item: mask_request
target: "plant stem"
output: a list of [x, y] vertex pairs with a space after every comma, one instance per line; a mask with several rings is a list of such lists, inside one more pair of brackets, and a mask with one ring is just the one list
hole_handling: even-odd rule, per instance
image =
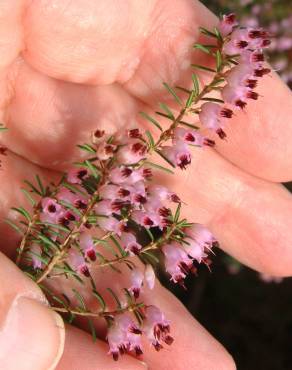
[[136, 303], [138, 304], [133, 304], [123, 308], [112, 311], [90, 312], [92, 311], [79, 311], [75, 309], [66, 308], [60, 307], [51, 306], [50, 308], [57, 312], [64, 313], [69, 313], [75, 315], [89, 317], [97, 317], [95, 318], [102, 317], [106, 317], [113, 316], [124, 313], [125, 312], [132, 312], [140, 308], [144, 307], [144, 303]]

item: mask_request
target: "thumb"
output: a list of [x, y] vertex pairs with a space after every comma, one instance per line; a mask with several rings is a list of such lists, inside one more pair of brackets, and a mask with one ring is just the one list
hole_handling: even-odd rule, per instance
[[0, 361], [2, 370], [52, 370], [56, 367], [63, 352], [65, 334], [64, 325], [61, 317], [46, 306], [46, 300], [38, 287], [27, 277], [6, 257], [0, 252]]

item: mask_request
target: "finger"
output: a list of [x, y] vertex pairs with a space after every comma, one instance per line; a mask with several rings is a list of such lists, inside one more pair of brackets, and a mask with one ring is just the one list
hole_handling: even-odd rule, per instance
[[25, 0], [17, 0], [12, 2], [9, 0], [2, 0], [0, 6], [0, 71], [10, 65], [20, 52], [23, 48], [22, 17], [25, 5]]
[[226, 158], [243, 169], [257, 176], [276, 182], [286, 182], [292, 180], [292, 169], [291, 165], [292, 149], [291, 143], [292, 133], [291, 116], [292, 118], [292, 95], [289, 89], [276, 74], [271, 74], [260, 81], [257, 91], [260, 95], [259, 101], [249, 103], [246, 110], [236, 112], [236, 116], [226, 126], [227, 142], [217, 141], [216, 150]]
[[47, 168], [63, 169], [70, 164], [80, 158], [80, 151], [76, 145], [91, 141], [91, 133], [98, 129], [105, 128], [108, 133], [113, 133], [117, 130], [133, 124], [138, 113], [142, 109], [140, 104], [123, 89], [118, 85], [103, 86], [99, 87], [80, 85], [55, 80], [36, 71], [19, 59], [11, 67], [4, 81], [11, 81], [1, 90], [2, 100], [2, 113], [1, 118], [9, 129], [1, 135], [1, 139], [9, 149]]
[[[198, 222], [209, 225], [224, 249], [244, 263], [259, 271], [273, 275], [285, 276], [291, 274], [292, 258], [292, 251], [290, 247], [292, 240], [291, 230], [292, 226], [290, 216], [292, 204], [290, 194], [279, 185], [267, 182], [250, 176], [226, 161], [212, 150], [197, 148], [194, 152], [192, 167], [188, 171], [179, 173], [175, 176], [161, 176], [160, 172], [156, 172], [156, 182], [165, 184], [182, 197], [186, 204], [183, 208], [186, 216], [190, 222]], [[26, 161], [16, 165], [17, 157], [7, 156], [8, 164], [2, 163], [6, 170], [0, 173], [3, 177], [1, 195], [6, 200], [2, 204], [2, 215], [6, 216], [10, 205], [28, 204], [15, 189], [19, 189], [22, 178], [26, 178]], [[8, 225], [2, 226], [2, 236], [5, 241], [5, 234], [8, 229]], [[38, 167], [27, 165], [31, 172], [39, 171]], [[23, 172], [19, 172], [15, 183], [14, 178], [17, 168], [21, 168]], [[15, 250], [15, 244], [11, 243], [10, 248]], [[10, 232], [12, 242], [15, 235]], [[278, 258], [275, 264], [275, 254]]]
[[[211, 363], [215, 364], [218, 359], [222, 365], [222, 369], [230, 369], [234, 368], [231, 360], [229, 356], [216, 341], [209, 336], [198, 324], [194, 322], [187, 315], [188, 319], [182, 331], [182, 326], [174, 327], [174, 334], [177, 338], [178, 347], [174, 347], [170, 353], [168, 349], [165, 361], [175, 361], [177, 370], [181, 368], [190, 361], [186, 355], [185, 348], [196, 354], [191, 365], [195, 364], [207, 369], [209, 367], [203, 367], [204, 363], [208, 365]], [[174, 324], [181, 317], [187, 313], [173, 298], [168, 301], [168, 297], [163, 304], [161, 308], [166, 310], [166, 313]], [[117, 280], [117, 273], [108, 270], [107, 275], [110, 286], [120, 291], [122, 287], [127, 286], [128, 274], [124, 273]], [[66, 279], [50, 280], [50, 287], [54, 289], [61, 289], [73, 302], [72, 291], [72, 284], [79, 284], [75, 281], [70, 285]], [[104, 271], [100, 269], [94, 272], [94, 277], [97, 283], [98, 288], [104, 293], [107, 286], [104, 280]], [[90, 290], [86, 290], [85, 286], [82, 286], [83, 293], [89, 300], [88, 305], [94, 309], [98, 308], [90, 294]], [[156, 369], [158, 364], [154, 352], [146, 351], [147, 353], [145, 358], [152, 363], [153, 368]], [[155, 296], [162, 297], [166, 294], [159, 290], [161, 288], [156, 288]], [[154, 294], [151, 291], [151, 296], [147, 298], [149, 303], [153, 302]], [[12, 160], [11, 156], [9, 157], [10, 163], [9, 167], [13, 173], [15, 168], [11, 164]], [[178, 361], [176, 350], [182, 351], [181, 359]], [[19, 184], [9, 181], [9, 186], [14, 188]], [[23, 171], [27, 170], [27, 166], [24, 166], [25, 160], [19, 166], [24, 168]], [[157, 305], [160, 305], [160, 298], [154, 301]], [[37, 166], [29, 165], [35, 172]], [[99, 332], [102, 331], [102, 326], [98, 325]], [[206, 355], [210, 360], [204, 359]], [[80, 289], [79, 285], [74, 287]], [[2, 188], [6, 186], [4, 182]], [[167, 357], [171, 356], [171, 360]], [[7, 162], [3, 164], [8, 165]], [[123, 282], [121, 278], [123, 276]]]
[[148, 369], [147, 364], [129, 356], [123, 356], [118, 362], [114, 362], [112, 358], [108, 353], [108, 348], [107, 344], [100, 340], [93, 342], [92, 337], [80, 329], [67, 325], [66, 328], [66, 336], [64, 352], [62, 357], [58, 365], [57, 370], [90, 370], [94, 369], [111, 370], [143, 370]]
[[[138, 301], [146, 304], [153, 304], [160, 308], [165, 314], [167, 319], [170, 320], [171, 334], [174, 338], [174, 343], [170, 346], [166, 346], [158, 355], [154, 349], [145, 338], [143, 345], [143, 355], [140, 359], [147, 363], [150, 369], [162, 369], [166, 368], [178, 370], [188, 369], [207, 370], [211, 369], [226, 370], [236, 369], [234, 363], [231, 357], [226, 351], [187, 311], [179, 301], [156, 281], [155, 289], [151, 290], [144, 287]], [[104, 298], [107, 303], [107, 310], [116, 310], [116, 303], [107, 290], [108, 287], [112, 289], [123, 302], [123, 288], [130, 286], [130, 271], [126, 265], [119, 264], [120, 274], [110, 268], [103, 268], [99, 267], [97, 262], [90, 267], [91, 274], [96, 284], [96, 289]], [[80, 284], [74, 279], [68, 283], [68, 280], [64, 278], [58, 278], [57, 280], [47, 279], [51, 291], [52, 290], [56, 293], [64, 292], [70, 300], [72, 305], [77, 304], [71, 289], [80, 290], [81, 288]], [[90, 293], [92, 287], [85, 282], [82, 286], [82, 294], [86, 302], [87, 308], [93, 312], [97, 312], [101, 309], [98, 302]], [[105, 321], [102, 319], [94, 321], [98, 337], [105, 338], [106, 334], [105, 325]], [[77, 320], [78, 325], [89, 332], [87, 320]], [[143, 270], [144, 268], [139, 261], [134, 260], [136, 265]], [[70, 351], [74, 351], [74, 347], [71, 347], [71, 342], [67, 339], [70, 346]]]
[[182, 197], [186, 204], [183, 208], [184, 215], [191, 221], [207, 224], [217, 237], [222, 248], [245, 264], [259, 271], [268, 273], [272, 275], [291, 275], [292, 251], [291, 247], [292, 237], [291, 233], [292, 221], [290, 216], [292, 209], [292, 198], [290, 193], [280, 185], [261, 180], [247, 174], [226, 161], [212, 150], [194, 149], [193, 164], [188, 171], [178, 173], [170, 178], [163, 176], [157, 179], [158, 183], [163, 183], [167, 184]]
[[50, 76], [75, 82], [108, 84], [113, 82], [117, 79], [124, 79], [134, 71], [140, 60], [143, 44], [149, 32], [148, 26], [155, 0], [145, 2], [136, 0], [118, 1], [97, 1], [85, 0], [65, 1], [53, 3], [48, 0], [42, 0], [33, 4], [28, 8], [23, 21], [25, 31], [24, 36], [26, 48], [23, 52], [25, 59], [37, 69]]
[[[197, 1], [183, 0], [175, 0], [170, 3], [165, 0], [147, 2], [147, 5], [129, 0], [118, 4], [121, 8], [125, 7], [129, 11], [121, 12], [115, 1], [93, 3], [88, 0], [88, 7], [80, 0], [75, 2], [55, 4], [44, 0], [32, 3], [27, 10], [25, 20], [25, 59], [40, 71], [51, 76], [69, 81], [88, 83], [107, 83], [122, 80], [126, 89], [138, 98], [151, 103], [166, 95], [162, 87], [162, 80], [174, 85], [185, 79], [188, 62], [191, 58], [191, 45], [198, 37], [198, 26], [212, 27], [218, 21], [206, 8]], [[267, 77], [260, 82], [259, 92], [264, 96], [259, 102], [251, 103], [245, 112], [237, 114], [230, 124], [230, 132], [228, 144], [222, 143], [218, 145], [218, 150], [229, 160], [256, 175], [275, 181], [288, 181], [291, 177], [290, 157], [292, 152], [290, 141], [292, 126], [288, 123], [292, 108], [291, 93], [277, 77]], [[201, 60], [202, 56], [197, 53], [195, 57]], [[136, 32], [128, 32], [134, 28]], [[103, 23], [108, 22], [107, 28]], [[247, 156], [253, 160], [246, 160]]]
[[33, 369], [38, 370], [49, 369], [53, 370], [61, 357], [63, 351], [65, 331], [64, 330], [63, 321], [60, 316], [49, 309], [46, 305], [46, 301], [40, 290], [29, 278], [25, 277], [9, 259], [0, 253], [0, 277], [1, 281], [0, 294], [0, 347], [1, 369], [6, 370], [11, 370], [18, 369], [29, 370]]
[[[145, 346], [144, 360], [152, 370], [161, 369], [168, 369], [183, 370], [187, 369], [206, 370], [214, 369], [219, 370], [234, 370], [236, 367], [232, 358], [224, 348], [197, 322], [180, 302], [169, 292], [164, 288], [157, 284], [155, 292], [148, 294], [148, 301], [156, 305], [162, 310], [170, 321], [171, 329], [171, 333], [174, 337], [174, 343], [170, 346], [157, 353], [153, 352], [153, 349]], [[163, 368], [161, 365], [163, 362]]]

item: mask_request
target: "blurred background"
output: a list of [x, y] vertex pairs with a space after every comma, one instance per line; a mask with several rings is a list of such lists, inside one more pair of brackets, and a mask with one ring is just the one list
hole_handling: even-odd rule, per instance
[[[201, 267], [197, 277], [190, 276], [186, 283], [187, 291], [168, 282], [168, 277], [162, 277], [163, 281], [182, 301], [199, 322], [225, 346], [234, 358], [239, 370], [292, 370], [292, 278], [278, 279], [268, 276], [263, 276], [249, 269], [217, 249], [211, 268], [211, 274], [205, 267]], [[241, 24], [248, 26], [264, 26], [273, 36], [269, 56], [270, 63], [292, 90], [292, 0], [200, 0], [217, 14], [234, 11], [240, 20]], [[292, 183], [284, 185], [292, 192]]]

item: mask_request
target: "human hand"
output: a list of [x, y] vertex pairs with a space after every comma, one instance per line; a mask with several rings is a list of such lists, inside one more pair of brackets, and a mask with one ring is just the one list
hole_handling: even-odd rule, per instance
[[[10, 150], [24, 158], [9, 154], [3, 165], [1, 194], [2, 198], [1, 213], [6, 217], [10, 206], [23, 202], [19, 189], [23, 180], [36, 172], [48, 178], [54, 176], [78, 158], [77, 144], [88, 140], [89, 133], [99, 126], [107, 127], [107, 131], [126, 126], [135, 120], [142, 124], [137, 112], [153, 110], [158, 100], [163, 100], [165, 94], [161, 81], [167, 81], [170, 85], [180, 83], [187, 78], [186, 62], [203, 56], [191, 53], [190, 47], [198, 35], [198, 26], [215, 26], [216, 18], [200, 4], [189, 0], [159, 1], [98, 1], [53, 2], [44, 0], [28, 5], [22, 0], [12, 5], [7, 1], [2, 10], [6, 25], [2, 27], [1, 84], [1, 99], [2, 119], [10, 129], [2, 138]], [[238, 113], [226, 129], [227, 142], [218, 142], [215, 149], [195, 150], [192, 166], [185, 175], [171, 179], [171, 189], [184, 196], [186, 215], [190, 220], [207, 224], [219, 240], [221, 247], [246, 264], [262, 272], [281, 276], [291, 274], [292, 253], [289, 248], [291, 238], [291, 196], [278, 182], [291, 180], [289, 139], [292, 131], [287, 120], [292, 111], [291, 94], [276, 76], [264, 78], [258, 89], [263, 98], [255, 103], [250, 103], [246, 111]], [[144, 358], [150, 369], [231, 369], [235, 367], [226, 352], [186, 311], [170, 294], [158, 285], [152, 298], [161, 307], [172, 322], [175, 344], [158, 355], [146, 350]], [[144, 368], [138, 361], [127, 356], [116, 365], [106, 353], [106, 347], [102, 342], [92, 343], [90, 337], [79, 329], [68, 327], [66, 333], [65, 350], [57, 369], [117, 369]], [[30, 342], [31, 332], [22, 333], [24, 346], [19, 349], [18, 361], [29, 369], [47, 369], [62, 349], [62, 326], [52, 324], [52, 313], [41, 307], [44, 317], [42, 325], [43, 339]], [[8, 255], [15, 247], [15, 235], [2, 226], [2, 241]], [[3, 288], [11, 293], [6, 271], [12, 269], [10, 263], [3, 258]], [[22, 285], [25, 278], [15, 272], [13, 276], [17, 292], [24, 291]], [[12, 360], [6, 353], [7, 369], [16, 369]], [[23, 322], [28, 322], [27, 327], [35, 323], [24, 315]], [[33, 354], [29, 359], [22, 357], [23, 352]], [[44, 353], [35, 350], [44, 347], [48, 350]], [[7, 334], [4, 330], [2, 340], [6, 342]], [[30, 286], [29, 291], [36, 292], [35, 287]], [[2, 298], [9, 304], [11, 299]]]

